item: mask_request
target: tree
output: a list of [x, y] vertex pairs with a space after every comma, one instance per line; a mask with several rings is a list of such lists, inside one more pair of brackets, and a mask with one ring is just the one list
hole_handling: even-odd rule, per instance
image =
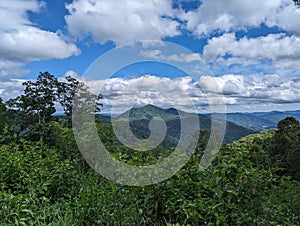
[[34, 120], [32, 115], [28, 114], [26, 105], [27, 105], [25, 96], [21, 95], [6, 102], [6, 104], [8, 108], [7, 113], [8, 111], [8, 132], [11, 140], [19, 141], [21, 137], [27, 134], [29, 130], [28, 131], [29, 126], [33, 124]]
[[76, 100], [76, 109], [86, 113], [88, 113], [83, 111], [87, 109], [84, 107], [94, 105], [93, 113], [99, 112], [102, 105], [100, 101], [102, 94], [96, 95], [90, 92], [88, 86], [84, 83], [70, 76], [66, 76], [66, 81], [61, 82], [48, 72], [40, 73], [35, 81], [27, 81], [23, 83], [24, 87], [24, 94], [12, 99], [7, 102], [9, 123], [8, 128], [10, 134], [17, 142], [23, 137], [35, 141], [39, 141], [43, 143], [47, 142], [52, 139], [46, 139], [49, 134], [51, 134], [51, 127], [50, 122], [54, 121], [53, 113], [55, 113], [57, 104], [61, 104], [61, 105], [66, 116], [66, 127], [71, 127], [71, 122], [74, 103]]
[[280, 130], [284, 130], [286, 128], [297, 126], [299, 126], [299, 121], [298, 121], [293, 117], [289, 117], [291, 116], [287, 117], [284, 119], [278, 122], [277, 127]]
[[7, 109], [4, 103], [3, 104], [1, 97], [0, 100], [0, 133], [2, 133], [6, 125], [7, 115]]
[[[44, 142], [44, 138], [47, 132], [46, 123], [50, 122], [53, 118], [52, 115], [55, 111], [55, 103], [57, 99], [58, 95], [58, 80], [52, 75], [48, 72], [40, 73], [36, 81], [27, 81], [22, 84], [25, 86], [24, 90], [24, 94], [17, 97], [8, 101], [9, 110], [12, 114], [12, 128], [16, 135], [17, 140], [18, 140], [22, 131], [26, 133], [27, 136], [31, 136], [31, 139], [38, 140], [42, 143]], [[15, 122], [19, 122], [19, 125], [15, 123]]]
[[300, 177], [300, 166], [299, 168], [300, 162], [300, 126], [299, 121], [292, 117], [287, 117], [278, 123], [278, 129], [275, 134], [273, 138], [272, 143], [269, 148], [270, 157], [274, 165], [282, 168], [284, 173], [295, 177], [299, 179]]
[[58, 96], [58, 87], [59, 83], [57, 79], [52, 75], [48, 72], [40, 73], [36, 81], [36, 82], [29, 81], [22, 83], [25, 87], [24, 94], [25, 101], [23, 102], [29, 114], [37, 114], [39, 123], [43, 123], [51, 121], [51, 116], [55, 111], [55, 102]]
[[88, 87], [85, 83], [78, 80], [77, 79], [70, 76], [66, 76], [65, 78], [67, 82], [62, 82], [60, 83], [58, 91], [59, 95], [59, 101], [63, 108], [65, 116], [66, 116], [66, 125], [67, 127], [71, 127], [72, 123], [71, 122], [74, 104], [76, 99], [76, 105], [77, 109], [84, 111], [85, 107], [85, 106], [94, 105], [94, 109], [93, 113], [100, 112], [100, 108], [103, 104], [99, 102], [103, 97], [101, 94], [97, 95], [90, 92]]

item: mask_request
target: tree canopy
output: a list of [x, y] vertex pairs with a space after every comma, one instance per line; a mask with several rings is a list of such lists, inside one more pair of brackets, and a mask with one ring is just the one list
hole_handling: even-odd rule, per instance
[[[9, 124], [8, 129], [12, 138], [18, 140], [23, 137], [36, 141], [44, 142], [49, 132], [49, 122], [57, 120], [53, 114], [58, 111], [56, 110], [61, 106], [65, 115], [64, 120], [67, 127], [71, 127], [71, 122], [72, 110], [74, 106], [74, 101], [77, 96], [77, 105], [94, 104], [94, 112], [99, 112], [102, 105], [100, 101], [103, 98], [101, 94], [97, 95], [90, 92], [89, 88], [85, 83], [67, 75], [64, 81], [60, 81], [48, 72], [40, 72], [40, 73], [35, 81], [27, 81], [23, 83], [24, 89], [24, 94], [21, 95], [7, 101], [5, 106], [1, 101], [0, 108], [0, 114], [5, 114], [6, 110], [1, 110], [7, 106], [8, 116], [9, 114]], [[1, 116], [0, 129], [3, 127], [2, 117]]]
[[282, 168], [282, 172], [297, 178], [300, 179], [300, 126], [299, 121], [292, 117], [286, 117], [286, 118], [278, 122], [278, 129], [273, 139], [272, 140], [272, 144], [268, 147], [270, 154], [272, 160], [275, 166]]

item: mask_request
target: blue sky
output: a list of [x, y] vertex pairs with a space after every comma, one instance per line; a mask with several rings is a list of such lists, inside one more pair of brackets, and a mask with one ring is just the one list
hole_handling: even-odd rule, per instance
[[[295, 7], [292, 0], [213, 0], [185, 0], [122, 0], [118, 1], [106, 0], [0, 0], [0, 96], [6, 100], [22, 93], [22, 81], [36, 78], [39, 72], [48, 71], [58, 77], [70, 74], [85, 81], [93, 91], [105, 94], [104, 111], [114, 108], [120, 113], [133, 105], [154, 104], [164, 107], [175, 105], [184, 110], [195, 108], [198, 112], [206, 112], [224, 105], [228, 112], [239, 111], [299, 110], [300, 94], [300, 8]], [[119, 68], [114, 75], [104, 74], [131, 54], [138, 54], [143, 61]], [[109, 54], [116, 49], [122, 53], [119, 58]], [[150, 47], [142, 44], [147, 40], [154, 40]], [[100, 76], [88, 77], [90, 70]], [[122, 52], [126, 46], [131, 52]]]

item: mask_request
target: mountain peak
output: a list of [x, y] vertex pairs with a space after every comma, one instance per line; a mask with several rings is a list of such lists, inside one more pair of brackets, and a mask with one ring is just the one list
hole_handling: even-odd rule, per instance
[[152, 109], [159, 110], [157, 109], [161, 110], [162, 110], [162, 109], [156, 106], [151, 104], [148, 104], [140, 108], [145, 109], [151, 110]]

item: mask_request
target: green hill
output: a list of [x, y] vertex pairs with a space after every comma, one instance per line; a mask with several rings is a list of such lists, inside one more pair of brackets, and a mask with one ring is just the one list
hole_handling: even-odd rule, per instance
[[[195, 114], [185, 112], [174, 109], [175, 108], [164, 109], [151, 105], [147, 105], [140, 108], [133, 108], [114, 119], [116, 121], [121, 121], [125, 119], [129, 118], [129, 122], [131, 129], [135, 136], [141, 139], [145, 139], [150, 136], [149, 123], [152, 118], [157, 117], [163, 119], [166, 124], [167, 128], [167, 135], [162, 145], [166, 147], [174, 146], [177, 142], [180, 137], [181, 127], [181, 122], [180, 115], [188, 121], [189, 117], [195, 116]], [[225, 143], [229, 143], [242, 137], [247, 135], [252, 134], [258, 131], [253, 129], [241, 126], [227, 120], [226, 125], [226, 129], [225, 136], [223, 142]], [[211, 118], [200, 114], [195, 117], [199, 118], [200, 127], [199, 130], [210, 130], [212, 121]], [[221, 128], [225, 121], [216, 118], [215, 122], [217, 130]]]

